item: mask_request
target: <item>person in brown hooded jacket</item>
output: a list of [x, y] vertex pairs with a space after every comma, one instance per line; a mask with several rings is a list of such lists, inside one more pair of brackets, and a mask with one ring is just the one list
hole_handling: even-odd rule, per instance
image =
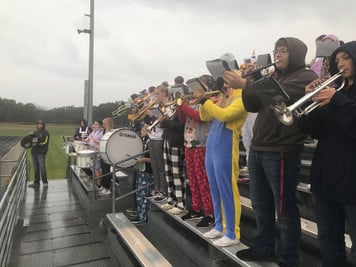
[[[298, 247], [301, 233], [300, 216], [296, 203], [296, 187], [298, 182], [301, 160], [301, 153], [306, 135], [298, 127], [296, 122], [288, 126], [279, 122], [273, 109], [265, 105], [258, 96], [251, 80], [246, 79], [229, 71], [224, 76], [227, 86], [236, 87], [240, 86], [244, 89], [242, 96], [245, 107], [248, 112], [258, 113], [255, 123], [248, 162], [248, 167], [250, 175], [250, 195], [257, 222], [257, 230], [254, 243], [251, 248], [239, 251], [235, 254], [243, 260], [266, 261], [273, 261], [277, 259], [280, 266], [298, 266], [299, 260]], [[301, 40], [291, 37], [277, 39], [274, 52], [275, 66], [273, 77], [281, 83], [289, 96], [286, 105], [290, 105], [303, 96], [305, 86], [318, 77], [314, 72], [306, 68], [305, 59], [307, 47]], [[278, 215], [279, 229], [279, 244], [276, 257], [275, 250], [275, 220], [276, 210]]]

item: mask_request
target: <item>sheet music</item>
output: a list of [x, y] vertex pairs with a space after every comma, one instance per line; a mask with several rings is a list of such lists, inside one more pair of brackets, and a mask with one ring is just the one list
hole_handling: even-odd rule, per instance
[[193, 78], [191, 79], [186, 82], [189, 89], [190, 93], [192, 93], [196, 90], [200, 90], [204, 91], [206, 90], [200, 82], [199, 82], [198, 78]]
[[318, 41], [316, 43], [317, 48], [316, 53], [316, 57], [330, 57], [333, 52], [339, 47], [339, 42], [337, 41], [330, 41], [326, 42]]
[[214, 59], [216, 60], [212, 60], [206, 61], [206, 65], [214, 80], [217, 80], [218, 77], [223, 77], [225, 71], [229, 70], [229, 67], [227, 62], [223, 60], [219, 59]]

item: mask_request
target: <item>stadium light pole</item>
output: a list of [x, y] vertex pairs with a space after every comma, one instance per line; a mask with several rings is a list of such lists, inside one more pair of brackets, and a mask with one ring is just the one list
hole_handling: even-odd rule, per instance
[[[87, 121], [90, 126], [93, 122], [93, 75], [94, 53], [94, 0], [90, 0], [90, 14], [85, 14], [86, 17], [87, 15], [90, 19], [90, 29], [77, 30], [78, 34], [82, 33], [86, 33], [89, 34], [89, 59], [88, 78], [88, 100], [87, 107], [88, 105], [87, 116]], [[84, 103], [84, 113], [86, 113], [85, 111], [86, 103]]]

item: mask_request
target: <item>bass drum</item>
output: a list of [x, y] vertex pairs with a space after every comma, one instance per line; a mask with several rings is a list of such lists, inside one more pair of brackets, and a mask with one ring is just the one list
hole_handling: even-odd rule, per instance
[[[110, 164], [114, 164], [135, 155], [139, 154], [143, 152], [143, 144], [141, 139], [139, 135], [135, 132], [129, 129], [125, 128], [120, 128], [109, 132], [105, 133], [100, 142], [99, 149], [102, 158], [106, 163]], [[137, 159], [131, 159], [117, 165], [122, 168], [130, 167], [135, 165]]]

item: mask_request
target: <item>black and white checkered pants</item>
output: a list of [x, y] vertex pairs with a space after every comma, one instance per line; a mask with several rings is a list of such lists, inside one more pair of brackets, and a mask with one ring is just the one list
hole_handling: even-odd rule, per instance
[[184, 208], [185, 206], [186, 183], [183, 169], [184, 163], [184, 148], [172, 147], [170, 146], [167, 140], [164, 140], [163, 151], [163, 156], [165, 164], [165, 175], [167, 183], [168, 189], [168, 201], [175, 203], [177, 207]]

